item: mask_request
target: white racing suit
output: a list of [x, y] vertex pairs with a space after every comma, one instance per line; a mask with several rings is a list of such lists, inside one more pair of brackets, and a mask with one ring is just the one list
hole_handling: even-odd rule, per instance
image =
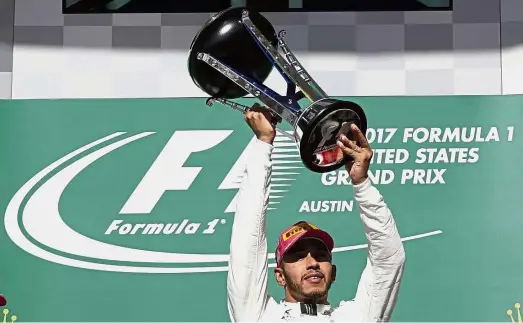
[[353, 186], [355, 200], [358, 204], [359, 211], [368, 245], [368, 254], [366, 266], [361, 276], [354, 298], [340, 302], [339, 306], [319, 305], [313, 309], [300, 303], [278, 302], [268, 295], [268, 250], [266, 232], [266, 212], [268, 204], [270, 178], [272, 170], [271, 154], [273, 146], [258, 140], [248, 162], [239, 194], [236, 212], [232, 229], [229, 266], [227, 280], [227, 300], [229, 314], [232, 322], [245, 321], [254, 322], [295, 321], [376, 322], [389, 321], [396, 303], [404, 267], [405, 255], [402, 242], [391, 213], [378, 190], [369, 181]]

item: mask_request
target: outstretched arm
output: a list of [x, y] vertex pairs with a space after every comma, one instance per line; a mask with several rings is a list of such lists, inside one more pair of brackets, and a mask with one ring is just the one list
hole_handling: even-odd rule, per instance
[[366, 266], [361, 277], [353, 304], [360, 313], [361, 321], [374, 322], [389, 321], [395, 306], [405, 261], [405, 251], [392, 214], [379, 191], [374, 187], [368, 177], [368, 171], [373, 153], [365, 137], [357, 127], [353, 126], [352, 131], [357, 142], [351, 141], [342, 135], [339, 145], [345, 154], [352, 157], [352, 161], [346, 166], [353, 185], [355, 199], [357, 203], [365, 234], [368, 245], [368, 254]]
[[268, 256], [266, 232], [266, 214], [268, 203], [270, 178], [272, 169], [271, 154], [273, 149], [272, 142], [274, 138], [274, 130], [263, 114], [255, 111], [246, 113], [246, 120], [257, 136], [257, 140], [252, 148], [239, 192], [234, 220], [232, 227], [229, 264], [227, 280], [227, 301], [230, 318], [232, 322], [245, 321], [255, 322], [261, 318], [265, 309], [268, 299]]

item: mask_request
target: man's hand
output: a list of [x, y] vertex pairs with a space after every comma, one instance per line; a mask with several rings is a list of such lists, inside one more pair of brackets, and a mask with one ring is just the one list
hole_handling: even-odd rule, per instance
[[352, 184], [357, 185], [362, 183], [368, 178], [368, 172], [373, 153], [365, 136], [356, 125], [352, 124], [351, 127], [351, 131], [357, 142], [349, 140], [346, 136], [342, 135], [338, 141], [338, 145], [342, 150], [345, 155], [352, 157], [352, 160], [345, 166], [348, 172], [352, 182]]
[[276, 130], [272, 125], [270, 121], [273, 118], [270, 112], [267, 108], [261, 107], [257, 102], [245, 113], [244, 118], [249, 126], [253, 131], [259, 140], [263, 141], [267, 143], [272, 144], [274, 140], [276, 134]]

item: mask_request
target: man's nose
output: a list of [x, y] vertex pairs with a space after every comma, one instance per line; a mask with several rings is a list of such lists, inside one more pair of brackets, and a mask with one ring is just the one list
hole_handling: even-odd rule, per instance
[[309, 253], [306, 259], [307, 269], [311, 269], [315, 270], [319, 269], [319, 264], [317, 260]]

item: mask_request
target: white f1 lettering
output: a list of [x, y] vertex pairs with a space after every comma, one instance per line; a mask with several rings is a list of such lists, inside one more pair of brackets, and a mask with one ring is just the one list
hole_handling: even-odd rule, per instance
[[163, 195], [165, 191], [174, 190], [187, 190], [195, 180], [202, 167], [182, 167], [192, 153], [204, 151], [209, 149], [217, 145], [226, 139], [232, 132], [232, 130], [202, 130], [200, 131], [176, 131], [163, 149], [122, 208], [119, 214], [149, 214]]

